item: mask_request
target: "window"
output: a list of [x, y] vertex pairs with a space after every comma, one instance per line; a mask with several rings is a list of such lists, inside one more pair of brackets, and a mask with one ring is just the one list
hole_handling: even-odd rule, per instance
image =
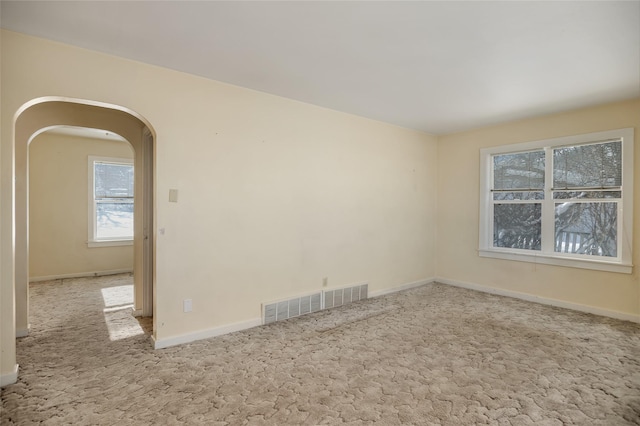
[[631, 246], [633, 215], [633, 128], [610, 131], [485, 149], [481, 150], [480, 234], [479, 249], [480, 256], [620, 272], [631, 273]]
[[125, 245], [132, 244], [133, 237], [134, 191], [134, 172], [133, 161], [129, 159], [96, 157], [89, 156], [89, 247], [112, 245]]

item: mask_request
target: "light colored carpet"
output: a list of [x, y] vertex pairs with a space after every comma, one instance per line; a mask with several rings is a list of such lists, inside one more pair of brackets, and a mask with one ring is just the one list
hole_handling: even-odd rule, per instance
[[126, 276], [79, 279], [32, 284], [32, 334], [18, 341], [19, 383], [2, 389], [2, 424], [147, 425], [155, 424], [260, 425], [370, 424], [459, 425], [482, 424], [513, 425], [619, 425], [640, 424], [640, 325], [435, 284], [302, 317], [183, 346], [154, 351], [147, 333], [149, 322], [138, 323], [126, 306], [131, 301], [130, 277]]

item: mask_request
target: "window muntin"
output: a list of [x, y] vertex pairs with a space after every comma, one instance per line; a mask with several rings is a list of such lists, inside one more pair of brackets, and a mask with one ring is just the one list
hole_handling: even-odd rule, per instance
[[102, 242], [131, 241], [133, 237], [134, 191], [134, 169], [132, 160], [111, 158], [89, 157], [90, 181], [90, 219], [89, 242]]
[[633, 128], [492, 148], [482, 149], [480, 232], [480, 255], [484, 256], [625, 272], [631, 273], [633, 145]]

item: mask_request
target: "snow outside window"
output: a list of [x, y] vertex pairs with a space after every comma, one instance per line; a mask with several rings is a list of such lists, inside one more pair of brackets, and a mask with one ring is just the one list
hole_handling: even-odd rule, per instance
[[96, 157], [90, 156], [89, 161], [89, 197], [90, 201], [89, 212], [89, 246], [97, 246], [131, 244], [133, 239], [134, 195], [134, 169], [132, 160], [128, 159]]
[[631, 273], [631, 257], [633, 174], [633, 129], [617, 130], [485, 149], [481, 150], [480, 240], [479, 251], [481, 256], [611, 271]]

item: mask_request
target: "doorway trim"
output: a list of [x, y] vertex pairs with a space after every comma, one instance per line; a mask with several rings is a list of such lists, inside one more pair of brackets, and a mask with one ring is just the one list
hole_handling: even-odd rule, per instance
[[[63, 125], [101, 129], [122, 135], [131, 144], [135, 153], [136, 184], [134, 207], [134, 296], [136, 308], [146, 316], [153, 316], [155, 285], [155, 242], [153, 237], [155, 232], [154, 220], [155, 212], [154, 190], [155, 170], [155, 131], [148, 121], [142, 116], [134, 111], [121, 106], [95, 101], [74, 98], [50, 96], [33, 99], [20, 107], [15, 114], [13, 122], [14, 166], [13, 174], [15, 179], [14, 200], [14, 211], [15, 253], [14, 264], [15, 278], [13, 284], [14, 288], [15, 336], [27, 335], [29, 330], [28, 269], [29, 250], [28, 245], [29, 234], [28, 229], [29, 208], [28, 203], [28, 146], [35, 136], [51, 127]], [[154, 333], [156, 328], [154, 319]]]

